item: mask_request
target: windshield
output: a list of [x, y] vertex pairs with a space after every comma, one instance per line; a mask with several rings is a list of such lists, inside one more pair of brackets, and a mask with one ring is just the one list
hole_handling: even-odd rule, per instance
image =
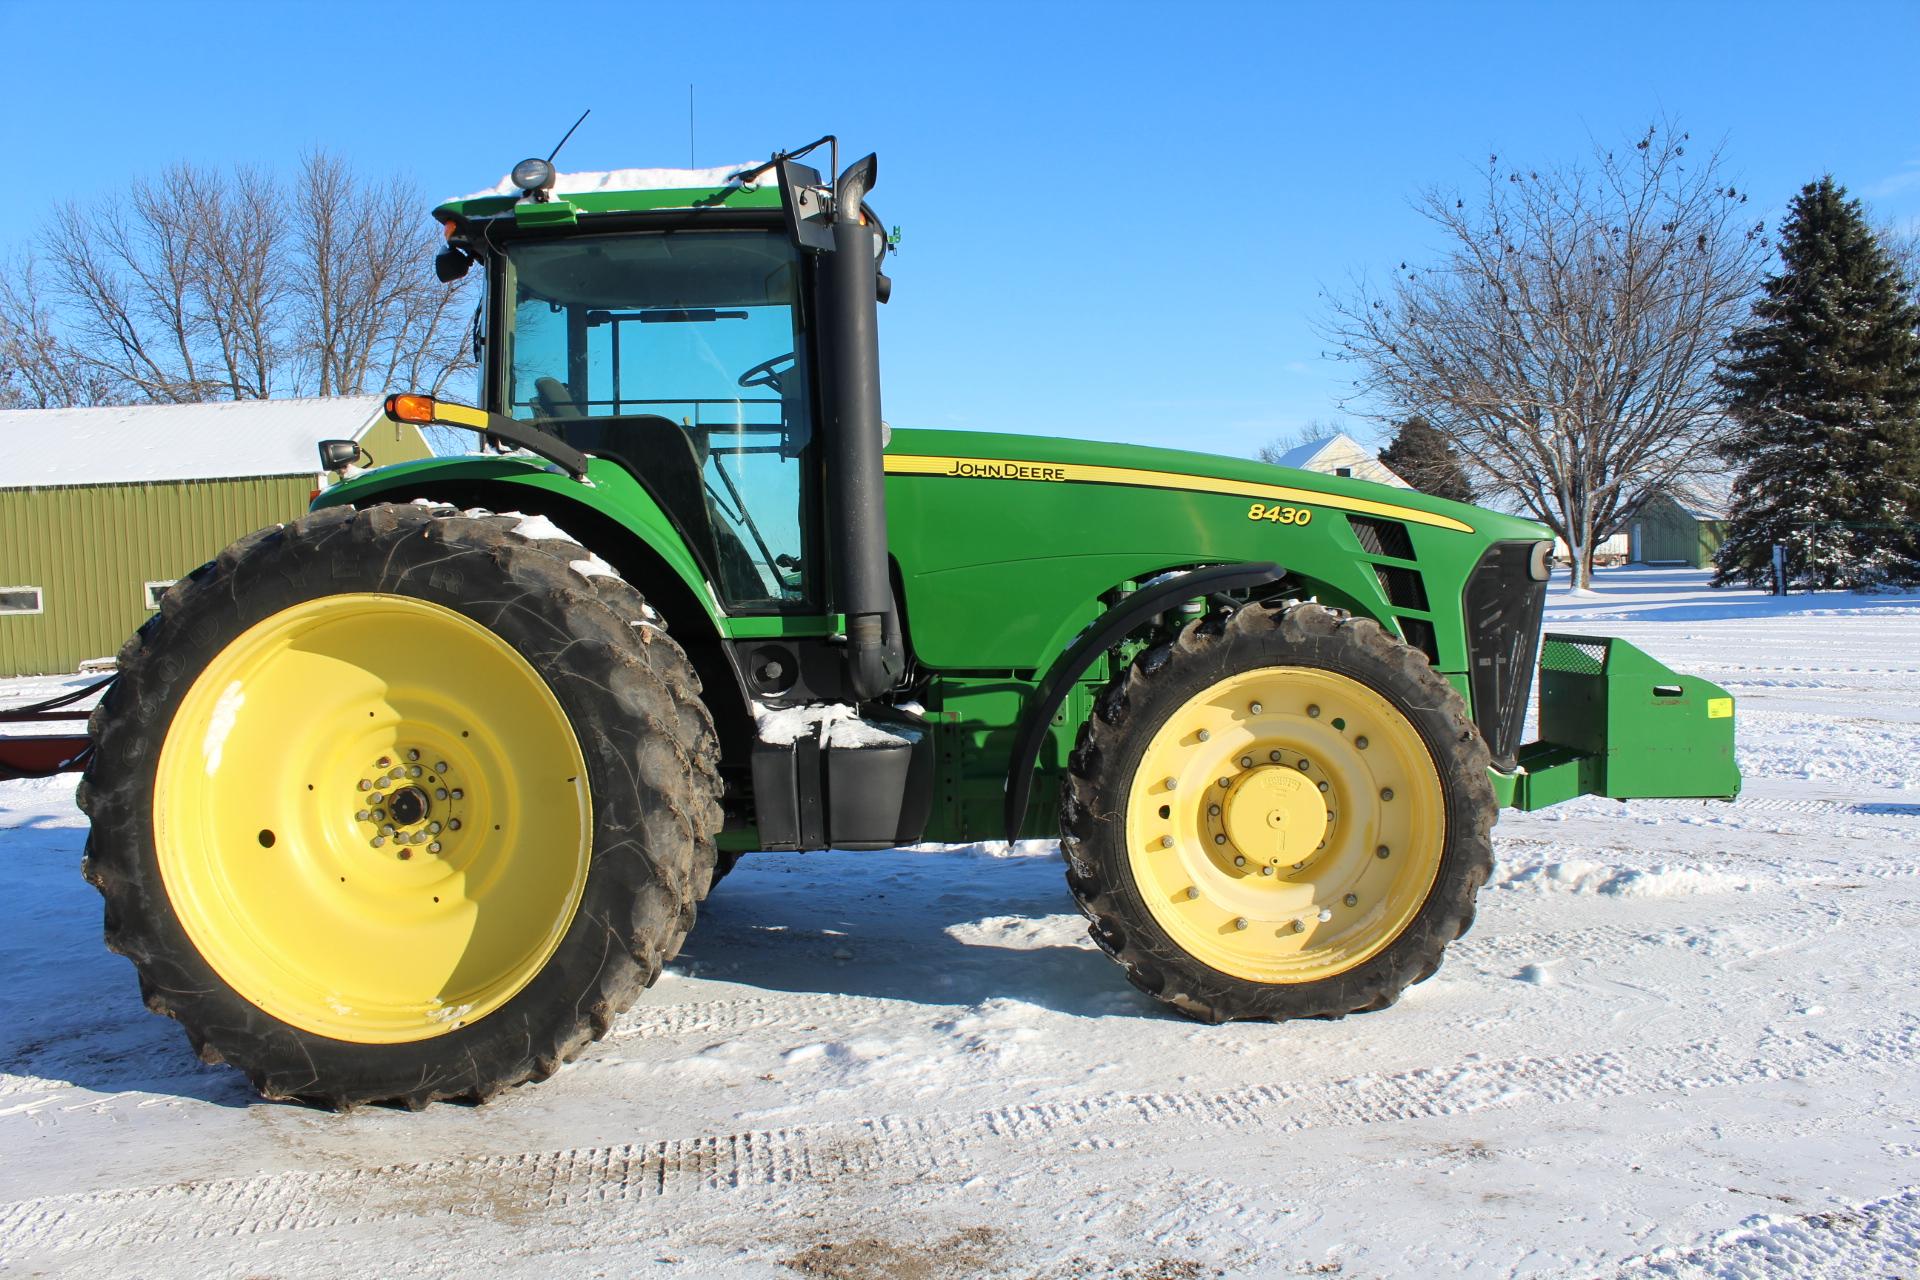
[[755, 608], [804, 600], [808, 495], [802, 459], [811, 437], [798, 285], [800, 262], [784, 234], [755, 230], [670, 232], [574, 237], [509, 245], [507, 259], [512, 325], [505, 352], [503, 400], [510, 415], [539, 422], [586, 452], [619, 462], [647, 487], [706, 564], [724, 602]]

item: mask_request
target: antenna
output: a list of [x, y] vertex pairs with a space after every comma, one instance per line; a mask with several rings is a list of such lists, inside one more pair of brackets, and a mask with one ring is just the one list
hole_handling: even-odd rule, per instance
[[582, 114], [567, 131], [553, 149], [547, 158], [549, 165], [580, 125], [590, 114], [590, 109], [585, 110]]

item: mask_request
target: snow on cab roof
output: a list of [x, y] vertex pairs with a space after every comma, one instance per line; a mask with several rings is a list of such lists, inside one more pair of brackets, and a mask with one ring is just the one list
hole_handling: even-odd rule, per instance
[[0, 489], [132, 483], [319, 473], [316, 442], [328, 438], [360, 438], [382, 415], [383, 397], [355, 396], [185, 404], [0, 411]]
[[[557, 174], [552, 193], [557, 196], [610, 192], [722, 188], [727, 186], [732, 175], [753, 167], [751, 163], [707, 168], [641, 168]], [[458, 197], [450, 203], [520, 194], [509, 173], [491, 188]]]

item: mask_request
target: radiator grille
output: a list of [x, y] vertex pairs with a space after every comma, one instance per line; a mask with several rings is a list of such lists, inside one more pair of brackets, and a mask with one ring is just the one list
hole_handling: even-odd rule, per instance
[[1531, 578], [1530, 563], [1534, 543], [1504, 542], [1489, 547], [1470, 576], [1462, 596], [1473, 716], [1498, 766], [1511, 768], [1522, 728], [1544, 608], [1546, 584]]
[[1347, 519], [1360, 546], [1368, 554], [1407, 560], [1415, 559], [1407, 527], [1400, 522], [1350, 514]]
[[1422, 576], [1418, 571], [1396, 567], [1375, 565], [1375, 573], [1383, 594], [1391, 605], [1398, 609], [1407, 609], [1425, 612], [1429, 609], [1428, 599]]

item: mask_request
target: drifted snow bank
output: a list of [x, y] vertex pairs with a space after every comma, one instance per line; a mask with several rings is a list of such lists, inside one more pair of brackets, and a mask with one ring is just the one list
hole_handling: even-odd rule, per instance
[[1490, 887], [1548, 893], [1594, 894], [1617, 897], [1662, 897], [1752, 891], [1763, 883], [1747, 876], [1694, 866], [1663, 864], [1648, 868], [1625, 868], [1598, 861], [1574, 858], [1545, 862], [1520, 863], [1497, 868]]

